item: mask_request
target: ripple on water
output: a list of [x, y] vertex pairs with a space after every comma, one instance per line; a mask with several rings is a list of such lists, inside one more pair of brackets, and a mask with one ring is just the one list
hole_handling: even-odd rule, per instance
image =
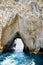
[[26, 54], [21, 51], [22, 52], [12, 52], [4, 53], [0, 55], [0, 65], [43, 65], [43, 55], [36, 55], [30, 54]]

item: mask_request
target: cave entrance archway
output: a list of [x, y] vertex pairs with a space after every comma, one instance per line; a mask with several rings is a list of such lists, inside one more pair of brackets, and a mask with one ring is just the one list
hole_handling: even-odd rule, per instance
[[15, 41], [16, 46], [15, 47], [15, 51], [23, 51], [24, 45], [21, 39], [22, 38], [16, 38]]

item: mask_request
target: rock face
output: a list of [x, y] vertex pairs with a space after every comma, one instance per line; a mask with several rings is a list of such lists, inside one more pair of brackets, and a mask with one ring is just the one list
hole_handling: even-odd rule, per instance
[[[15, 10], [16, 10], [9, 5], [10, 3], [8, 5], [6, 4], [3, 6], [3, 3], [1, 2], [1, 4], [0, 4], [0, 51], [4, 49], [5, 50], [6, 49], [6, 50], [10, 50], [12, 47], [13, 46], [13, 42], [14, 42], [14, 36], [15, 36], [15, 34], [18, 31], [18, 16]], [[6, 3], [6, 2], [5, 3]], [[6, 6], [5, 5], [6, 5]], [[11, 44], [12, 43], [12, 44]]]
[[24, 44], [24, 51], [35, 53], [38, 53], [41, 47], [43, 50], [43, 0], [25, 0], [27, 1], [23, 0], [17, 0], [19, 1], [15, 0], [16, 1], [10, 0], [12, 1], [8, 0], [6, 2], [6, 4], [4, 1], [4, 7], [2, 2], [2, 4], [0, 4], [0, 12], [1, 10], [0, 16], [1, 20], [0, 18], [0, 49], [11, 49], [13, 47], [13, 43], [16, 37], [17, 38], [21, 38]]

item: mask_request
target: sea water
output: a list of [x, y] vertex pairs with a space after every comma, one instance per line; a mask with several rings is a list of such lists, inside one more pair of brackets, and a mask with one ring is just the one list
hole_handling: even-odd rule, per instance
[[31, 54], [27, 54], [22, 51], [13, 51], [9, 52], [0, 54], [0, 65], [43, 65], [43, 55], [37, 55]]

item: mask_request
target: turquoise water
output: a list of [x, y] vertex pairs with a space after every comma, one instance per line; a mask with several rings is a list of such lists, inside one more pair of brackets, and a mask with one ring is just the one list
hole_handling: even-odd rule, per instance
[[43, 55], [37, 55], [31, 54], [27, 54], [22, 51], [16, 51], [14, 52], [15, 51], [11, 52], [0, 54], [0, 65], [43, 65]]

